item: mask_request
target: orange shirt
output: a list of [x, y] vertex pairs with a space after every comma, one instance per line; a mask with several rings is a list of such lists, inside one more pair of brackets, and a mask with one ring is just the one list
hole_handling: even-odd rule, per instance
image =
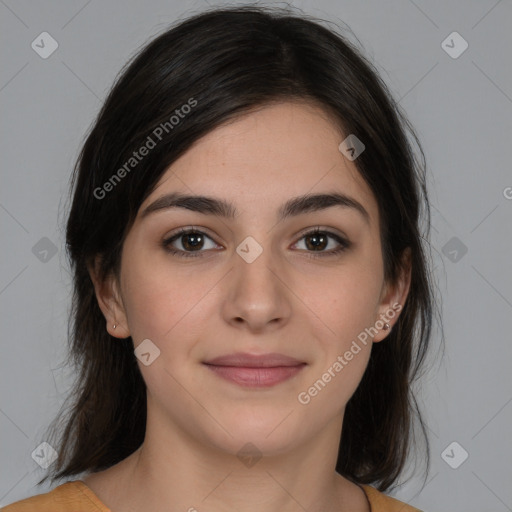
[[[88, 486], [80, 480], [76, 480], [62, 484], [49, 492], [18, 501], [2, 508], [2, 512], [110, 512], [110, 509], [104, 505]], [[372, 512], [421, 512], [418, 509], [383, 494], [371, 486], [362, 485], [370, 503]]]

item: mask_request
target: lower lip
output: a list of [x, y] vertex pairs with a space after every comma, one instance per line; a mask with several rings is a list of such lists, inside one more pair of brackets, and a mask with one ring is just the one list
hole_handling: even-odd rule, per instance
[[294, 366], [266, 367], [252, 368], [254, 367], [236, 367], [228, 366], [206, 365], [219, 376], [229, 381], [233, 382], [242, 386], [259, 388], [272, 386], [285, 381], [291, 378], [301, 371], [305, 364]]

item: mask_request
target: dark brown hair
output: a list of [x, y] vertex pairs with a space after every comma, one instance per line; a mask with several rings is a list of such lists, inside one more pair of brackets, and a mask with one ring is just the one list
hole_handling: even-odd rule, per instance
[[[336, 471], [355, 482], [372, 484], [382, 491], [394, 485], [404, 468], [414, 436], [413, 419], [417, 417], [424, 436], [425, 430], [411, 387], [425, 359], [430, 337], [435, 303], [424, 238], [419, 225], [422, 217], [426, 221], [425, 236], [430, 236], [430, 212], [425, 180], [425, 162], [415, 134], [375, 69], [346, 37], [315, 19], [285, 10], [251, 5], [207, 10], [180, 22], [152, 40], [125, 67], [116, 80], [83, 145], [72, 180], [72, 205], [67, 224], [66, 241], [74, 278], [73, 307], [69, 330], [70, 356], [78, 371], [72, 392], [50, 430], [60, 437], [53, 444], [60, 455], [41, 482], [106, 469], [132, 454], [144, 442], [146, 415], [146, 388], [137, 364], [131, 338], [121, 341], [108, 335], [87, 268], [97, 255], [101, 258], [101, 275], [118, 274], [122, 244], [142, 204], [167, 168], [197, 140], [227, 121], [273, 101], [304, 100], [320, 105], [339, 125], [344, 134], [355, 134], [365, 145], [365, 150], [354, 163], [374, 194], [379, 206], [385, 278], [394, 284], [402, 271], [404, 249], [410, 248], [412, 277], [408, 298], [394, 328], [383, 343], [374, 344], [367, 369], [356, 392], [347, 404]], [[154, 148], [119, 180], [111, 180], [153, 133], [158, 126], [167, 126]], [[176, 122], [169, 121], [181, 106], [192, 102], [196, 105]]]

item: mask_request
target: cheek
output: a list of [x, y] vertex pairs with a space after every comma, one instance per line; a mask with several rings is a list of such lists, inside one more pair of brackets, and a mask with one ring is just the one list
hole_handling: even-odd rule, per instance
[[146, 260], [142, 257], [126, 257], [126, 272], [123, 279], [123, 291], [124, 303], [131, 335], [135, 342], [147, 338], [154, 339], [157, 344], [162, 343], [171, 338], [179, 329], [181, 325], [189, 324], [191, 319], [201, 308], [201, 301], [205, 293], [214, 284], [213, 279], [205, 275], [199, 284], [187, 274], [182, 272], [165, 261], [165, 257]]
[[321, 318], [320, 330], [316, 331], [316, 363], [312, 366], [310, 377], [301, 390], [296, 400], [303, 406], [307, 406], [307, 410], [314, 411], [314, 415], [326, 422], [341, 413], [360, 383], [368, 363], [372, 347], [372, 338], [365, 329], [374, 325], [375, 321], [373, 304], [375, 300], [374, 287], [368, 286], [364, 294], [360, 287], [357, 294], [351, 294], [348, 287], [340, 291], [325, 294], [322, 299], [325, 308], [318, 310], [324, 312]]
[[[366, 328], [373, 326], [376, 320], [382, 282], [382, 278], [378, 268], [361, 265], [347, 265], [347, 266], [320, 279], [316, 276], [315, 280], [309, 284], [304, 301], [312, 313], [311, 317], [318, 317], [327, 334], [325, 338], [327, 345], [334, 345], [337, 350], [342, 350], [355, 337]], [[317, 290], [313, 294], [312, 290]]]
[[299, 399], [299, 403], [305, 404], [308, 400], [314, 401], [319, 407], [318, 412], [323, 407], [332, 412], [343, 408], [356, 389], [365, 371], [371, 351], [372, 339], [369, 329], [374, 326], [377, 319], [377, 306], [379, 302], [382, 278], [376, 265], [367, 265], [361, 264], [348, 265], [344, 268], [321, 279], [316, 279], [315, 293], [310, 293], [307, 297], [307, 306], [311, 312], [309, 316], [316, 325], [314, 336], [317, 341], [317, 362], [312, 369], [312, 378], [303, 390], [303, 400]]

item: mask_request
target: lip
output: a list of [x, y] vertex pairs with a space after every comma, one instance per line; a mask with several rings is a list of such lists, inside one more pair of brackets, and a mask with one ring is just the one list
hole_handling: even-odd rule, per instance
[[203, 363], [218, 376], [224, 379], [245, 387], [254, 387], [258, 388], [274, 386], [291, 378], [302, 370], [306, 363], [291, 357], [276, 353], [257, 355], [241, 353], [236, 353], [228, 355], [220, 356]]

